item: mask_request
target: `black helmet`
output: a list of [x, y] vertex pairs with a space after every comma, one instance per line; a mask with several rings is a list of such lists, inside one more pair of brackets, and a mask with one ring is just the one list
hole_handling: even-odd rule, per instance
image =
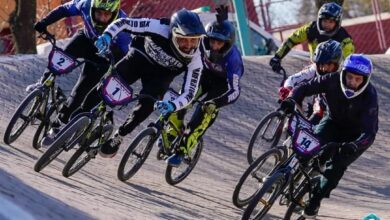
[[[206, 34], [205, 30], [199, 16], [195, 13], [183, 8], [175, 13], [171, 16], [170, 25], [170, 38], [171, 46], [176, 55], [183, 60], [187, 62], [191, 60], [199, 46], [202, 36]], [[197, 40], [196, 46], [189, 52], [182, 51], [179, 47], [178, 39], [182, 39], [184, 38], [188, 38], [192, 39]]]
[[[321, 35], [332, 36], [340, 29], [341, 25], [342, 14], [343, 12], [342, 7], [337, 4], [333, 2], [329, 3], [327, 3], [323, 5], [320, 9], [318, 13], [317, 24], [317, 28], [319, 32]], [[322, 19], [332, 19], [336, 21], [336, 27], [331, 32], [327, 32], [322, 28], [321, 23]]]
[[235, 28], [232, 23], [226, 20], [225, 20], [221, 22], [216, 21], [208, 23], [206, 27], [206, 34], [208, 39], [205, 39], [205, 45], [206, 49], [209, 46], [208, 41], [209, 38], [214, 39], [225, 42], [224, 46], [218, 52], [222, 57], [226, 55], [231, 49], [234, 44], [235, 40], [235, 36], [236, 32]]

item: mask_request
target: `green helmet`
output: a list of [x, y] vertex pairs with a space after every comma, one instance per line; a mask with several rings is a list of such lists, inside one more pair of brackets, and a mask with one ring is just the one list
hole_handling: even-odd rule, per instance
[[[99, 32], [104, 30], [108, 24], [117, 19], [119, 13], [120, 7], [120, 0], [91, 0], [91, 6], [90, 15], [94, 26], [98, 31]], [[99, 9], [112, 12], [113, 14], [111, 18], [107, 24], [102, 24], [95, 19], [94, 12], [97, 9]]]

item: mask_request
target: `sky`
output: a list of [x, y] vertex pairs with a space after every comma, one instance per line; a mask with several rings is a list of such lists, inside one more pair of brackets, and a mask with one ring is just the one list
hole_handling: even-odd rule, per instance
[[[263, 0], [263, 4], [270, 1], [275, 3], [271, 3], [269, 8], [272, 27], [277, 27], [290, 24], [294, 24], [298, 23], [297, 19], [296, 18], [299, 11], [298, 9], [302, 1], [303, 0]], [[255, 6], [259, 6], [259, 4], [260, 0], [253, 0], [255, 5]], [[261, 13], [258, 12], [260, 22], [262, 22]], [[260, 7], [257, 7], [257, 10], [260, 11]], [[284, 16], [279, 16], [282, 15]]]

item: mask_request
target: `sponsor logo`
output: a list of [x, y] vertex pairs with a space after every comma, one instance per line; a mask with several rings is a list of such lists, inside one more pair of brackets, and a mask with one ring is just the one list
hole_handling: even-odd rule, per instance
[[198, 69], [194, 69], [192, 75], [190, 83], [189, 93], [187, 97], [187, 100], [190, 101], [193, 97], [195, 94], [196, 88], [197, 90], [198, 79], [200, 72], [200, 68], [196, 68]]
[[172, 70], [177, 70], [183, 68], [183, 64], [180, 61], [166, 53], [161, 47], [156, 44], [148, 37], [146, 37], [145, 40], [145, 50], [148, 55], [157, 63], [162, 66], [168, 68]]

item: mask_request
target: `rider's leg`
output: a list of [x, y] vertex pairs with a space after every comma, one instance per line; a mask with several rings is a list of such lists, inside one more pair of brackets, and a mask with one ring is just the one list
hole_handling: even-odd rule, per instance
[[65, 105], [60, 109], [60, 113], [58, 119], [63, 122], [67, 123], [72, 112], [76, 110], [80, 105], [90, 90], [99, 82], [101, 77], [107, 72], [109, 65], [108, 61], [105, 59], [96, 55], [97, 50], [92, 41], [85, 36], [84, 32], [80, 32], [78, 37], [69, 43], [65, 50], [68, 53], [76, 57], [88, 59], [97, 64], [85, 63], [82, 70], [77, 82], [73, 88], [71, 93], [67, 100]]
[[[313, 190], [313, 195], [304, 211], [306, 216], [315, 216], [318, 212], [322, 198], [329, 197], [331, 191], [335, 188], [342, 177], [344, 173], [348, 166], [362, 154], [364, 150], [358, 152], [353, 155], [343, 155], [339, 153], [339, 149], [329, 149], [320, 156], [320, 160], [325, 161], [329, 161], [323, 174], [324, 175], [320, 175], [320, 183], [317, 188]], [[324, 143], [335, 142], [341, 143], [350, 141], [355, 140], [358, 136], [359, 132], [353, 131], [353, 129], [344, 128], [344, 130], [337, 125], [327, 116], [325, 116], [318, 126], [315, 133], [319, 136]]]
[[184, 137], [184, 141], [185, 145], [180, 148], [187, 154], [190, 154], [192, 150], [196, 145], [197, 144], [199, 139], [203, 136], [209, 127], [213, 124], [217, 117], [219, 111], [220, 110], [216, 109], [212, 112], [208, 113], [203, 110], [202, 107], [199, 106], [195, 112], [192, 119], [191, 120], [188, 125], [188, 134]]
[[[191, 104], [184, 108], [178, 111], [174, 112], [170, 115], [168, 119], [176, 128], [177, 129], [171, 128], [169, 128], [168, 133], [170, 136], [171, 141], [178, 135], [177, 130], [180, 131], [182, 128], [183, 130], [183, 125], [185, 116], [188, 110], [192, 108], [193, 104], [192, 102]], [[194, 100], [198, 100], [203, 94], [202, 85], [200, 85], [198, 90], [194, 98]]]
[[306, 216], [315, 216], [318, 212], [322, 198], [329, 198], [331, 191], [336, 188], [344, 173], [349, 165], [359, 157], [366, 149], [363, 149], [351, 155], [347, 155], [336, 152], [331, 160], [329, 165], [322, 176], [320, 176], [320, 182], [317, 188], [313, 190], [312, 197], [309, 202], [304, 212], [305, 212]]
[[[145, 57], [134, 50], [130, 49], [129, 53], [117, 64], [117, 70], [127, 83], [131, 84], [141, 77], [142, 87], [141, 94], [147, 94], [152, 96], [157, 99], [161, 99], [168, 88], [174, 77], [174, 75], [164, 69], [151, 64], [149, 62]], [[144, 99], [140, 99], [134, 108], [132, 113], [120, 127], [114, 135], [114, 137], [109, 139], [101, 148], [101, 155], [111, 157], [115, 155], [118, 150], [124, 136], [130, 133], [154, 111], [154, 101], [146, 98]]]

